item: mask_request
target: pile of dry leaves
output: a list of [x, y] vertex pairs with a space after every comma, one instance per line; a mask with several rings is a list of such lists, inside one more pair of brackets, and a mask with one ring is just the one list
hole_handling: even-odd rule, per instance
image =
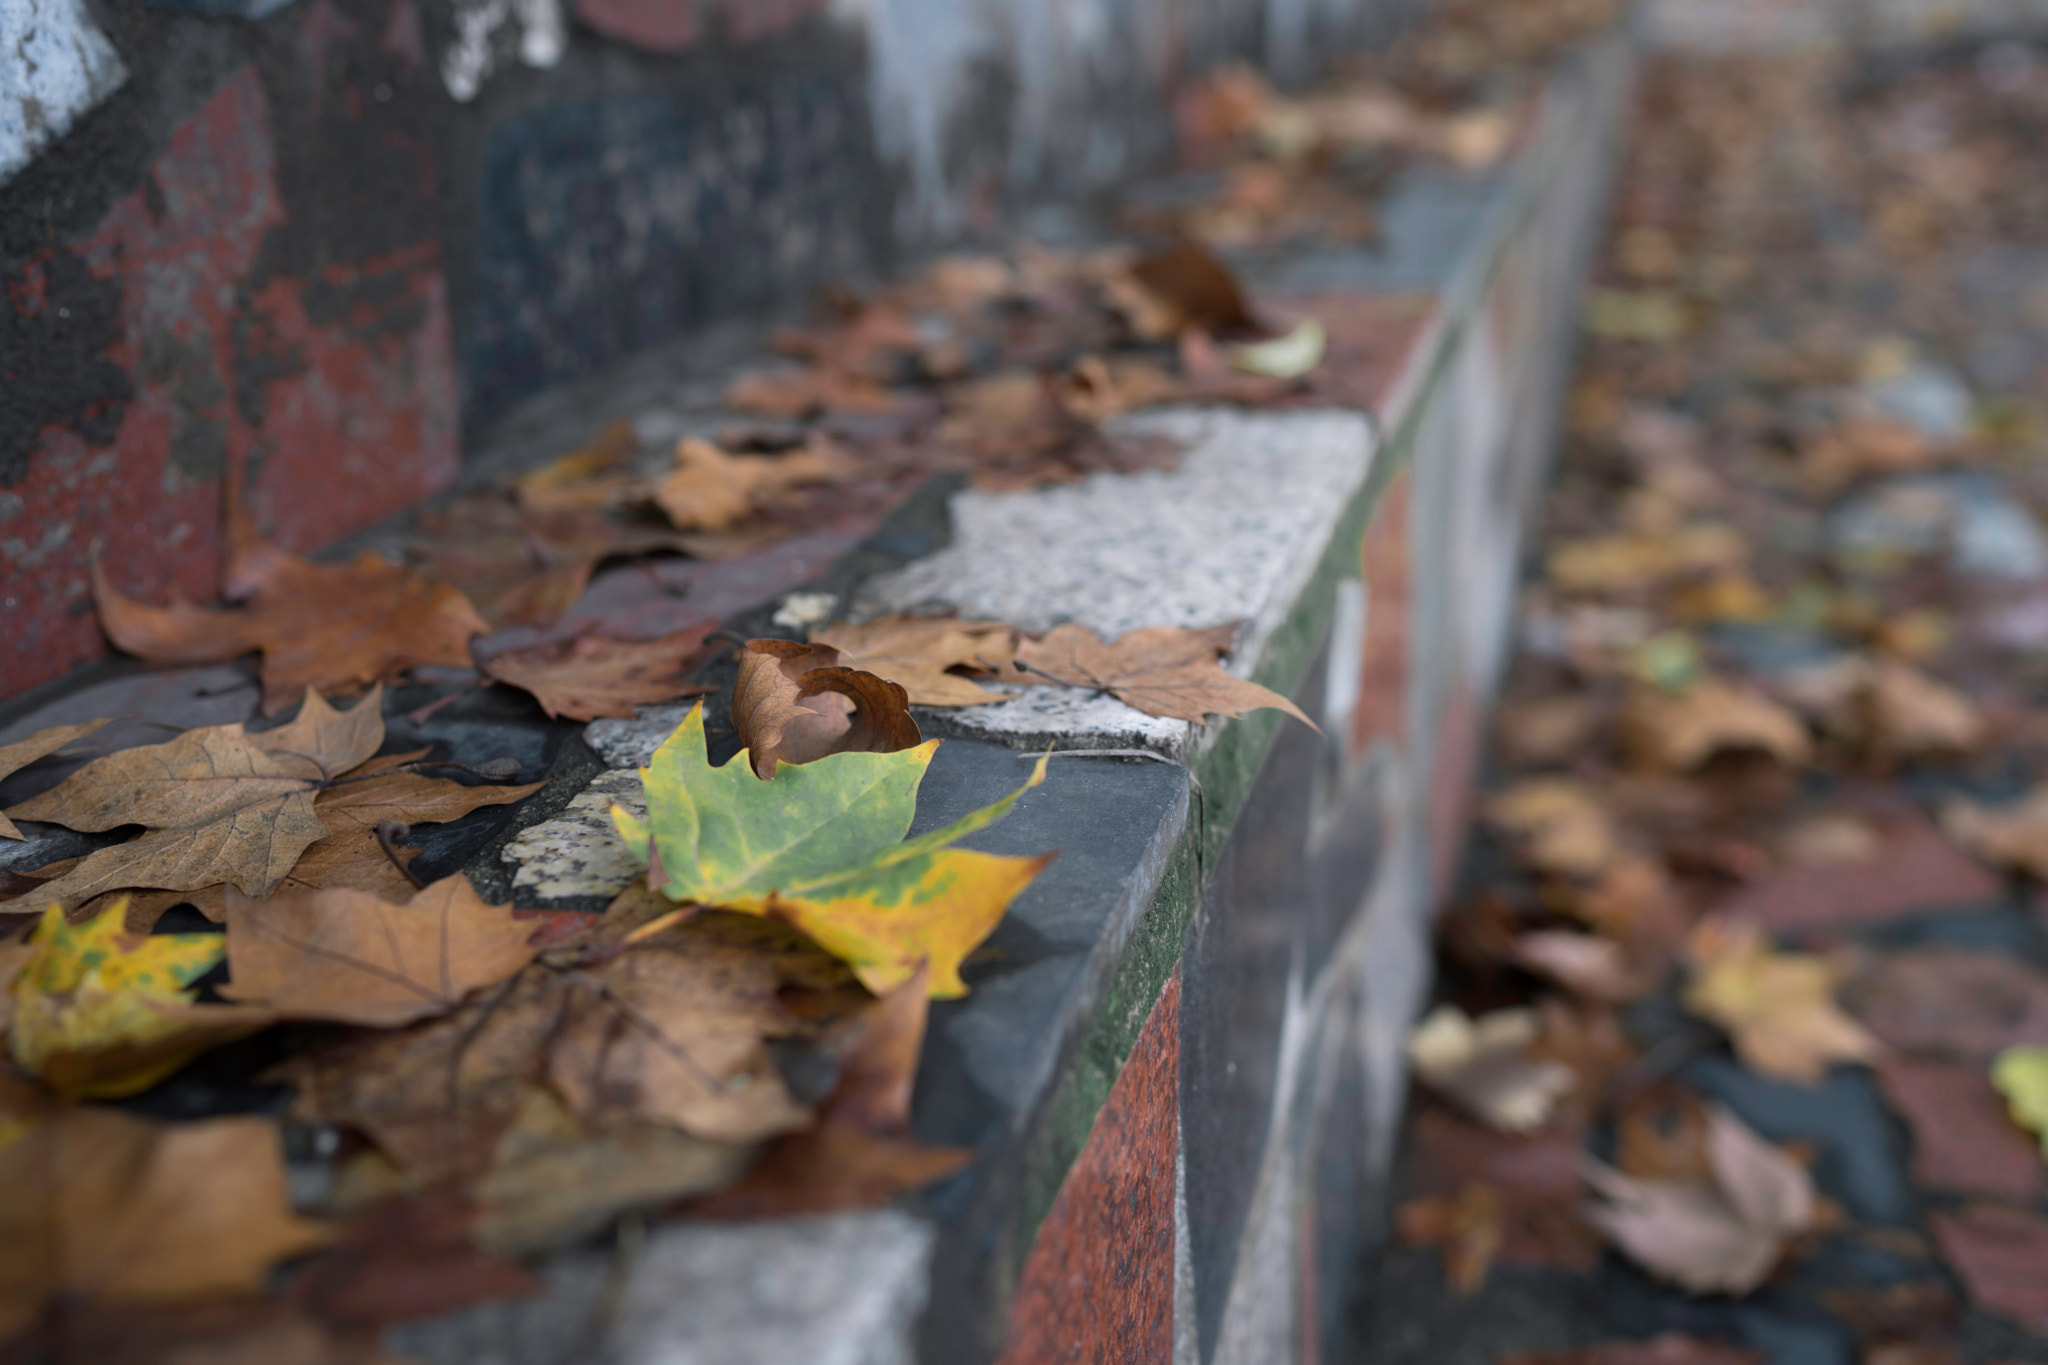
[[[1421, 1098], [1403, 1235], [1441, 1249], [1447, 1277], [1470, 1292], [1496, 1261], [1590, 1268], [1603, 1243], [1668, 1285], [1696, 1295], [1749, 1296], [1833, 1238], [1928, 1261], [1928, 1280], [1836, 1290], [1828, 1306], [1874, 1362], [1953, 1362], [1958, 1305], [1931, 1267], [1945, 1261], [1978, 1309], [2047, 1333], [2048, 972], [2022, 951], [1876, 937], [1874, 926], [1973, 911], [2022, 943], [2048, 861], [2048, 712], [2042, 709], [2048, 545], [2038, 518], [2046, 339], [2006, 314], [1962, 310], [1968, 272], [1995, 273], [2002, 243], [2048, 234], [2039, 153], [2044, 84], [2008, 78], [2027, 55], [1996, 49], [1841, 97], [1843, 73], [1815, 60], [1665, 61], [1649, 74], [1618, 220], [1589, 303], [1589, 340], [1538, 577], [1529, 587], [1478, 816], [1486, 839], [1444, 930], [1445, 998], [1410, 1043]], [[1913, 1180], [1937, 1196], [1925, 1235], [1864, 1223], [1816, 1191], [1811, 1145], [1777, 1146], [1680, 1074], [1723, 1047], [1750, 1075], [1751, 1119], [1771, 1127], [1769, 1097], [1863, 1067], [1912, 1134]], [[1727, 1346], [1675, 1336], [1541, 1360], [1719, 1362], [1756, 1358]], [[2001, 385], [1992, 327], [2023, 364]]]

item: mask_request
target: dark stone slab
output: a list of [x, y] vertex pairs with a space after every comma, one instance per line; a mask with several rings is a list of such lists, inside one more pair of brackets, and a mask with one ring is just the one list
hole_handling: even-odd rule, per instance
[[[1162, 762], [1055, 757], [1043, 786], [1026, 793], [1006, 819], [963, 842], [966, 847], [1007, 855], [1058, 854], [962, 971], [972, 993], [962, 1000], [935, 1003], [919, 1080], [914, 1125], [919, 1136], [934, 1143], [988, 1143], [1027, 1112], [1051, 1079], [1063, 1040], [1088, 1021], [1080, 1012], [1096, 1002], [1083, 987], [1092, 958], [1105, 939], [1114, 942], [1130, 927], [1115, 921], [1148, 900], [1161, 831], [1180, 827], [1189, 788], [1184, 769]], [[1007, 794], [1026, 780], [1036, 756], [969, 740], [942, 742], [921, 790], [913, 837]]]
[[1729, 1106], [1741, 1119], [1773, 1142], [1814, 1141], [1821, 1149], [1813, 1171], [1820, 1188], [1862, 1221], [1899, 1225], [1913, 1221], [1915, 1200], [1902, 1174], [1905, 1163], [1898, 1132], [1881, 1105], [1873, 1078], [1861, 1068], [1837, 1068], [1820, 1084], [1812, 1087], [1760, 1077], [1725, 1057], [1703, 1057], [1690, 1062], [1680, 1073], [1682, 1081]]

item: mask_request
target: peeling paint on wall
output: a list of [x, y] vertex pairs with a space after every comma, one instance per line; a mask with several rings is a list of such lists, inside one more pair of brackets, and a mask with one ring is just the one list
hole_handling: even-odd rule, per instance
[[123, 82], [127, 74], [114, 47], [77, 0], [0, 0], [0, 184], [6, 181]]
[[304, 275], [265, 271], [290, 224], [271, 135], [271, 111], [255, 72], [244, 67], [177, 128], [137, 189], [114, 203], [85, 241], [47, 252], [0, 282], [0, 312], [10, 328], [81, 328], [104, 369], [87, 376], [99, 389], [80, 409], [26, 431], [27, 451], [0, 467], [7, 482], [0, 524], [0, 602], [14, 635], [0, 661], [0, 695], [52, 679], [105, 648], [91, 606], [87, 564], [97, 555], [119, 586], [159, 602], [173, 590], [203, 601], [215, 591], [222, 475], [236, 464], [248, 470], [251, 503], [271, 534], [295, 549], [325, 544], [432, 492], [454, 475], [457, 456], [456, 393], [446, 295], [436, 246], [429, 240], [354, 261], [331, 259]]

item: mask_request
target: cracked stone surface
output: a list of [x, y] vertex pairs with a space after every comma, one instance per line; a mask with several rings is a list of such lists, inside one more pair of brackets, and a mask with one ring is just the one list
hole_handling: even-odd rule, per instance
[[638, 773], [629, 767], [600, 774], [559, 815], [522, 832], [503, 849], [501, 857], [513, 870], [513, 886], [545, 901], [617, 894], [644, 871], [620, 838], [608, 812], [614, 802], [644, 818], [646, 809]]
[[682, 722], [696, 702], [690, 701], [638, 708], [634, 719], [608, 718], [591, 722], [585, 729], [585, 740], [609, 768], [636, 769], [647, 764], [658, 747]]

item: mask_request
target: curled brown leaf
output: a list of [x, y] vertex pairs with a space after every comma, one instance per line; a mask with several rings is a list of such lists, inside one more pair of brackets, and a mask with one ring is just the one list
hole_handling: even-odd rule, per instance
[[900, 685], [871, 673], [838, 665], [839, 652], [828, 646], [769, 639], [750, 640], [742, 651], [732, 701], [732, 720], [758, 777], [772, 778], [777, 762], [802, 764], [838, 752], [896, 752], [921, 743], [920, 731], [908, 710], [909, 696]]

